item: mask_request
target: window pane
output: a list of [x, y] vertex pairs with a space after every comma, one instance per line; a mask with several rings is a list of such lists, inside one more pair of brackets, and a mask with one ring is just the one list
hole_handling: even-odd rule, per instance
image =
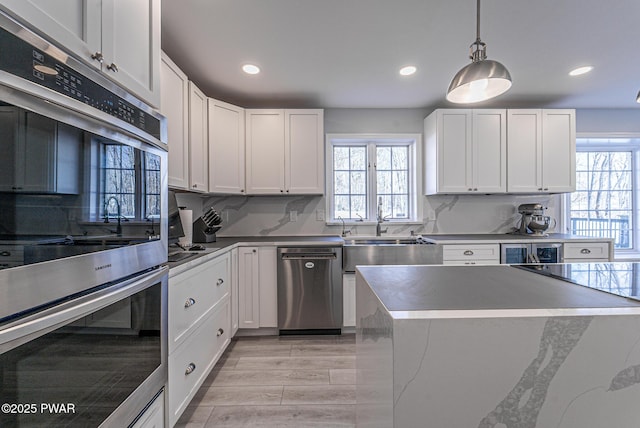
[[404, 170], [408, 169], [408, 147], [404, 146], [400, 146], [396, 147], [393, 147], [392, 154], [392, 166], [394, 170], [404, 169]]
[[352, 195], [355, 194], [366, 195], [366, 172], [350, 172], [351, 180], [350, 192]]
[[377, 157], [376, 162], [378, 170], [391, 170], [391, 147], [377, 147]]
[[409, 218], [408, 207], [408, 196], [404, 195], [394, 195], [393, 198], [393, 214], [394, 218]]
[[121, 216], [129, 218], [135, 218], [135, 203], [133, 194], [125, 194], [120, 196], [121, 212]]
[[147, 216], [156, 215], [160, 215], [160, 197], [157, 195], [151, 195], [147, 197]]
[[133, 147], [125, 146], [119, 146], [121, 150], [122, 161], [121, 162], [121, 168], [131, 169], [135, 169], [135, 151]]
[[366, 170], [366, 147], [350, 147], [350, 170]]
[[120, 192], [121, 186], [121, 170], [105, 170], [105, 178], [104, 191], [107, 193], [116, 193]]
[[349, 170], [349, 147], [342, 147], [336, 146], [333, 148], [334, 166], [334, 170]]
[[393, 188], [392, 190], [394, 194], [408, 194], [408, 175], [407, 171], [393, 171]]
[[348, 195], [349, 193], [349, 172], [347, 171], [344, 172], [340, 171], [336, 171], [334, 174], [335, 179], [334, 182], [334, 192], [337, 196], [339, 194]]
[[362, 196], [352, 196], [351, 216], [349, 216], [353, 219], [366, 218], [367, 207], [366, 204], [366, 196], [362, 195]]
[[377, 171], [377, 188], [378, 194], [392, 194], [391, 174], [392, 175], [391, 171]]
[[347, 219], [351, 218], [350, 215], [350, 196], [334, 196], [334, 218], [342, 217], [343, 219]]
[[[632, 166], [634, 162], [632, 151], [624, 151], [590, 150], [578, 152], [576, 158], [577, 171], [576, 178], [576, 191], [570, 196], [570, 216], [571, 232], [580, 235], [598, 237], [613, 237], [616, 248], [632, 248], [632, 238], [633, 178]], [[612, 139], [604, 142], [616, 142]], [[578, 145], [584, 140], [578, 140]]]

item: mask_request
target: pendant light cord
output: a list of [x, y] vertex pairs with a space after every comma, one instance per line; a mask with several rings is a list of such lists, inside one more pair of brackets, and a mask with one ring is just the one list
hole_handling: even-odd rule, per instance
[[477, 0], [477, 42], [480, 42], [480, 1], [482, 0]]

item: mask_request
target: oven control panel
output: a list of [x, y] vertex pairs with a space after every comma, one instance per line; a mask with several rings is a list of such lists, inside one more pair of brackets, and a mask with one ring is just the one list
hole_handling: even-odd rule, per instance
[[119, 96], [49, 55], [0, 27], [0, 70], [22, 78], [79, 101], [124, 121], [160, 139], [160, 120], [146, 112]]

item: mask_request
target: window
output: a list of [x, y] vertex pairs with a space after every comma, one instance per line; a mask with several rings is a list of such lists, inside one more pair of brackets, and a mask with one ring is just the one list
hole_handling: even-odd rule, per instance
[[103, 218], [116, 218], [144, 220], [150, 217], [158, 218], [160, 214], [160, 158], [155, 155], [137, 150], [130, 146], [115, 144], [102, 144], [102, 169], [103, 173], [101, 190], [103, 204], [99, 209]]
[[586, 236], [614, 238], [614, 248], [622, 250], [632, 250], [637, 249], [634, 225], [637, 220], [634, 216], [638, 189], [636, 171], [639, 159], [640, 138], [612, 138], [608, 139], [578, 138], [576, 160], [576, 191], [568, 196], [568, 222], [571, 233]]
[[327, 203], [331, 221], [342, 219], [346, 221], [376, 221], [379, 216], [391, 221], [418, 221], [419, 215], [416, 162], [419, 135], [388, 136], [384, 135], [366, 137], [362, 136], [330, 136], [328, 137], [327, 170]]

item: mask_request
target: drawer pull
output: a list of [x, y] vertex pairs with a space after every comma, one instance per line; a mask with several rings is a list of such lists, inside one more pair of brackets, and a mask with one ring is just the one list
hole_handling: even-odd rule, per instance
[[217, 286], [219, 286], [223, 284], [224, 282], [225, 281], [221, 278], [219, 278], [216, 283]]
[[196, 367], [197, 366], [193, 363], [190, 363], [187, 367], [185, 371], [185, 375], [188, 375], [195, 371]]
[[580, 253], [583, 254], [590, 254], [591, 252], [591, 250], [587, 248], [582, 248], [584, 249], [581, 249]]
[[223, 333], [224, 335], [224, 330], [221, 328], [217, 330], [217, 334], [216, 334], [218, 337], [222, 335]]
[[469, 256], [474, 255], [474, 252], [471, 250], [465, 250], [463, 254]]
[[189, 298], [185, 303], [184, 307], [187, 308], [191, 307], [191, 306], [195, 305], [196, 302], [195, 299], [191, 298]]
[[2, 251], [1, 253], [0, 251], [0, 256], [2, 256], [6, 257], [11, 255], [11, 252], [7, 251]]

